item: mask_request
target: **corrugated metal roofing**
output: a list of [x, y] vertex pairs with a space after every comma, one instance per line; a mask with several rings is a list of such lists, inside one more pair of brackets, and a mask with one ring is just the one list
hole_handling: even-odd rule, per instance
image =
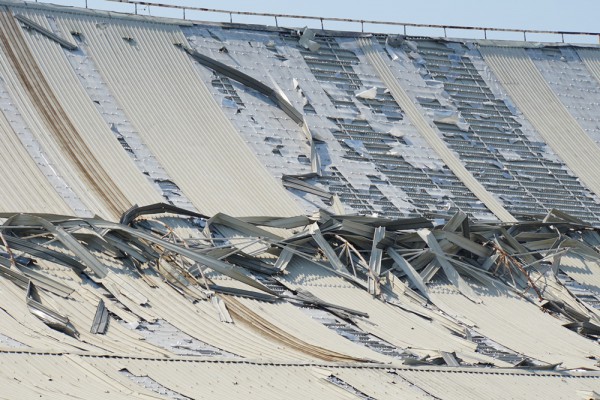
[[[592, 368], [595, 363], [593, 360], [583, 361], [586, 357], [595, 357], [598, 353], [597, 344], [581, 338], [575, 333], [564, 329], [559, 321], [542, 312], [536, 305], [512, 293], [499, 282], [495, 287], [488, 287], [482, 288], [472, 284], [483, 300], [483, 304], [474, 304], [448, 285], [432, 285], [431, 290], [432, 301], [450, 315], [460, 318], [464, 318], [474, 324], [474, 329], [488, 337], [516, 352], [528, 355], [544, 362], [553, 363], [563, 362], [567, 368], [574, 368], [587, 366]], [[552, 338], [549, 342], [541, 342], [539, 337]], [[562, 353], [568, 348], [568, 354]]]
[[600, 148], [585, 132], [556, 96], [545, 81], [524, 49], [520, 48], [505, 48], [484, 46], [480, 49], [487, 63], [491, 69], [499, 78], [508, 92], [522, 112], [532, 123], [545, 140], [584, 183], [595, 193], [600, 193], [600, 180], [591, 167], [600, 161]]
[[[0, 380], [12, 397], [161, 398], [439, 398], [593, 398], [599, 392], [600, 285], [598, 239], [600, 181], [593, 175], [600, 130], [581, 108], [573, 110], [566, 94], [556, 95], [567, 79], [549, 82], [559, 69], [554, 48], [528, 49], [469, 43], [400, 37], [224, 25], [163, 23], [159, 20], [0, 1], [0, 163], [0, 209], [5, 226], [0, 226]], [[565, 66], [574, 77], [587, 67], [585, 80], [600, 79], [596, 50], [564, 48]], [[585, 100], [585, 85], [580, 82], [569, 89]], [[200, 65], [190, 54], [215, 60]], [[386, 219], [422, 215], [431, 219]], [[502, 222], [487, 221], [492, 212]]]
[[365, 39], [359, 39], [361, 47], [382, 78], [389, 88], [397, 102], [405, 109], [411, 120], [418, 128], [420, 132], [441, 157], [444, 161], [466, 186], [502, 221], [515, 221], [516, 219], [511, 215], [504, 208], [475, 178], [472, 174], [468, 172], [464, 166], [459, 160], [447, 147], [432, 128], [419, 110], [398, 83], [396, 78], [392, 75], [382, 56], [374, 50], [369, 40]]
[[[3, 12], [0, 16], [2, 18], [4, 51], [12, 69], [17, 73], [17, 83], [21, 87], [36, 113], [41, 120], [46, 131], [52, 133], [52, 144], [48, 143], [48, 147], [54, 147], [58, 157], [62, 158], [75, 175], [72, 181], [80, 181], [86, 188], [80, 192], [80, 196], [88, 191], [93, 194], [90, 200], [96, 202], [95, 209], [102, 215], [113, 218], [126, 210], [132, 203], [128, 202], [122, 190], [99, 162], [100, 154], [94, 154], [93, 148], [85, 142], [81, 133], [66, 108], [58, 99], [55, 91], [50, 88], [48, 80], [35, 60], [35, 56], [31, 48], [26, 45], [24, 34], [12, 15]], [[51, 138], [47, 136], [43, 137], [47, 140]], [[123, 153], [117, 152], [121, 157]]]
[[[302, 399], [356, 399], [356, 395], [328, 380], [331, 375], [372, 398], [381, 399], [396, 399], [404, 397], [415, 399], [485, 399], [525, 398], [523, 388], [544, 398], [563, 399], [586, 398], [584, 394], [597, 390], [598, 376], [563, 375], [554, 373], [530, 373], [513, 370], [491, 373], [480, 370], [463, 370], [447, 373], [435, 368], [420, 369], [352, 367], [302, 364], [237, 362], [201, 362], [182, 359], [167, 361], [152, 359], [88, 357], [59, 355], [4, 354], [0, 361], [4, 372], [11, 364], [21, 367], [35, 365], [33, 369], [20, 368], [15, 375], [2, 374], [2, 386], [14, 396], [25, 398], [48, 393], [64, 398], [83, 396], [90, 399], [105, 398], [107, 394], [112, 398], [164, 398], [167, 389], [187, 398], [198, 398], [199, 393], [215, 398], [250, 399], [279, 398]], [[142, 380], [139, 385], [130, 375], [150, 378], [162, 387], [163, 392]], [[30, 387], [19, 383], [27, 380], [36, 383]], [[256, 373], [264, 378], [259, 381], [251, 379]], [[65, 382], [62, 378], [68, 375], [70, 379]]]
[[[297, 214], [299, 210], [286, 192], [269, 177], [265, 169], [245, 145], [205, 87], [198, 79], [187, 55], [174, 45], [186, 42], [178, 27], [142, 24], [127, 20], [117, 25], [103, 19], [66, 16], [57, 23], [64, 23], [67, 28], [81, 33], [112, 91], [147, 145], [199, 211], [208, 214], [223, 212], [235, 215], [252, 215], [267, 214], [287, 216]], [[226, 192], [230, 194], [227, 198], [213, 195], [217, 192]], [[122, 37], [133, 37], [132, 43]]]

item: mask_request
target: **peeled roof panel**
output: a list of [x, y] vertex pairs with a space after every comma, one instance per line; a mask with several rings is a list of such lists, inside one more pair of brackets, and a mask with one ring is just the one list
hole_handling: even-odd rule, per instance
[[598, 273], [600, 269], [600, 262], [597, 260], [592, 260], [587, 257], [584, 257], [577, 254], [569, 253], [560, 258], [560, 268], [570, 277], [576, 281], [576, 282], [594, 293], [600, 293], [600, 277]]
[[471, 282], [471, 286], [482, 299], [482, 303], [477, 305], [463, 296], [448, 284], [437, 283], [430, 286], [430, 294], [432, 301], [448, 314], [460, 318], [465, 318], [475, 324], [475, 330], [506, 347], [512, 350], [535, 358], [548, 363], [563, 363], [564, 368], [578, 368], [583, 367], [594, 368], [595, 361], [586, 357], [598, 355], [598, 348], [595, 343], [564, 328], [558, 320], [543, 312], [532, 303], [519, 297], [502, 284], [498, 283], [493, 287], [485, 288]]
[[[243, 357], [294, 360], [308, 360], [313, 359], [301, 351], [281, 344], [255, 330], [252, 325], [241, 318], [235, 318], [235, 324], [229, 324], [219, 321], [217, 312], [209, 302], [202, 301], [194, 303], [175, 291], [158, 277], [152, 277], [157, 288], [152, 288], [145, 282], [123, 266], [119, 261], [96, 251], [94, 255], [111, 270], [110, 276], [118, 272], [120, 284], [114, 289], [124, 291], [126, 286], [137, 292], [138, 296], [147, 299], [148, 308], [129, 302], [131, 313], [148, 318], [162, 318], [184, 333], [209, 345]], [[169, 352], [142, 343], [135, 345], [135, 340], [140, 340], [139, 335], [135, 330], [130, 331], [120, 328], [117, 321], [112, 321], [106, 335], [91, 335], [86, 341], [97, 346], [92, 352], [97, 353], [103, 349], [103, 340], [107, 340], [106, 347], [119, 346], [122, 353], [165, 355]], [[90, 289], [88, 284], [78, 290], [75, 299], [65, 300], [52, 295], [49, 299], [59, 308], [64, 307], [76, 318], [74, 322], [83, 330], [90, 327], [95, 313], [95, 306], [98, 300], [97, 290]], [[42, 262], [43, 271], [53, 276], [57, 275], [76, 286], [81, 284], [72, 281], [77, 275], [63, 267], [47, 262]], [[105, 303], [109, 308], [112, 301]], [[117, 343], [111, 346], [111, 339]], [[108, 309], [115, 314], [114, 308]], [[132, 338], [134, 342], [127, 344]], [[134, 320], [139, 322], [139, 316]], [[126, 300], [122, 297], [118, 300]]]
[[[105, 79], [132, 122], [138, 129], [142, 138], [170, 175], [200, 212], [210, 214], [224, 212], [234, 215], [254, 215], [263, 214], [289, 216], [301, 212], [291, 198], [258, 161], [239, 136], [205, 87], [195, 75], [192, 63], [187, 54], [176, 47], [174, 43], [184, 43], [185, 39], [177, 27], [161, 25], [141, 24], [131, 21], [116, 24], [104, 19], [68, 16], [64, 18], [64, 23], [83, 34], [92, 56], [103, 72]], [[123, 39], [123, 28], [134, 40], [130, 42]]]
[[456, 156], [455, 154], [451, 152], [435, 131], [429, 124], [422, 113], [408, 96], [391, 72], [384, 59], [371, 44], [371, 39], [360, 38], [359, 42], [363, 50], [372, 64], [376, 69], [396, 100], [406, 112], [408, 117], [414, 125], [416, 125], [421, 134], [440, 156], [449, 167], [474, 194], [500, 219], [504, 221], [515, 221], [515, 218], [506, 211], [500, 202], [487, 191], [464, 166]]
[[[214, 218], [155, 203], [148, 208], [163, 213], [134, 215], [124, 226], [97, 218], [70, 219], [63, 216], [5, 215], [13, 226], [4, 231], [17, 257], [0, 241], [0, 265], [33, 271], [42, 282], [60, 283], [63, 291], [48, 291], [40, 284], [35, 298], [40, 310], [68, 319], [81, 336], [67, 336], [31, 314], [25, 291], [26, 273], [16, 282], [0, 277], [0, 384], [14, 397], [141, 398], [314, 399], [483, 398], [576, 398], [599, 390], [597, 323], [597, 231], [581, 222], [598, 199], [583, 188], [569, 169], [534, 134], [491, 77], [474, 44], [428, 39], [398, 39], [396, 51], [387, 45], [392, 36], [342, 37], [334, 33], [304, 31], [303, 36], [315, 39], [308, 50], [299, 46], [297, 31], [254, 26], [202, 24], [186, 28], [137, 17], [106, 18], [107, 14], [30, 4], [14, 8], [79, 47], [68, 51], [46, 36], [20, 29], [9, 13], [2, 16], [0, 28], [15, 49], [0, 54], [0, 151], [0, 160], [24, 168], [5, 167], [13, 176], [0, 175], [0, 185], [13, 185], [0, 194], [7, 206], [40, 211], [40, 196], [49, 193], [50, 209], [65, 207], [65, 214], [116, 216], [120, 206], [164, 199]], [[412, 228], [420, 224], [360, 216], [335, 216], [324, 210], [306, 217], [279, 181], [282, 174], [308, 171], [306, 139], [288, 116], [263, 96], [194, 62], [178, 45], [187, 46], [186, 40], [199, 51], [267, 84], [301, 110], [320, 138], [317, 146], [323, 162], [324, 177], [303, 176], [304, 183], [335, 192], [356, 211], [397, 216], [414, 213], [433, 214], [459, 207], [470, 214], [454, 237], [466, 251], [444, 240], [443, 220], [424, 221], [440, 241], [440, 248], [428, 246]], [[555, 210], [543, 221], [506, 224], [472, 222], [491, 215], [459, 181], [417, 131], [417, 125], [437, 137], [436, 143], [488, 190], [499, 214], [517, 209], [494, 198], [521, 167], [536, 170], [535, 193], [519, 200], [529, 204], [571, 197], [554, 203], [577, 210], [574, 218]], [[385, 253], [378, 273], [369, 272], [367, 259], [373, 258], [372, 230], [386, 225], [386, 243], [413, 264], [416, 273], [427, 277], [425, 300]], [[483, 301], [476, 305], [448, 283], [432, 261], [431, 250], [453, 263], [462, 285]], [[107, 307], [108, 329], [102, 334], [91, 334], [99, 301]], [[446, 135], [455, 134], [464, 148], [484, 132], [488, 141], [471, 152], [457, 150]], [[100, 179], [103, 189], [94, 194], [80, 178], [87, 171]], [[284, 270], [271, 274], [283, 248], [294, 253]], [[565, 236], [553, 260], [547, 232]], [[58, 142], [61, 135], [75, 139], [79, 151], [69, 153]], [[314, 222], [323, 234], [317, 247], [305, 228]], [[556, 180], [566, 191], [536, 190]], [[332, 257], [338, 260], [351, 273], [341, 274], [331, 266]], [[238, 221], [219, 213], [259, 216]], [[125, 146], [118, 135], [139, 135]], [[368, 283], [376, 282], [377, 296], [368, 293]], [[290, 215], [299, 224], [272, 219]], [[384, 86], [403, 99], [401, 108]], [[27, 93], [29, 83], [39, 85], [35, 93]], [[127, 147], [143, 146], [143, 152], [129, 151]], [[530, 285], [545, 302], [538, 304]], [[595, 371], [576, 372], [568, 369], [582, 367]], [[515, 270], [501, 261], [511, 257]], [[476, 167], [496, 161], [490, 170]], [[318, 198], [305, 196], [302, 205]]]
[[56, 309], [64, 312], [78, 329], [81, 336], [80, 339], [96, 347], [94, 352], [125, 353], [137, 354], [152, 357], [167, 357], [174, 355], [170, 352], [159, 348], [150, 344], [143, 340], [143, 336], [136, 332], [128, 329], [114, 320], [111, 321], [105, 334], [101, 335], [92, 334], [89, 329], [92, 326], [95, 313], [94, 304], [81, 296], [79, 293], [67, 300], [51, 295], [45, 295], [43, 299], [45, 304], [49, 304]]
[[359, 289], [327, 288], [315, 287], [317, 288], [308, 288], [313, 294], [325, 301], [337, 304], [343, 304], [347, 307], [363, 311], [369, 314], [369, 318], [364, 320], [358, 320], [358, 326], [362, 329], [395, 345], [400, 348], [409, 349], [422, 356], [434, 354], [439, 350], [451, 352], [455, 351], [467, 354], [473, 352], [475, 346], [471, 343], [455, 336], [441, 326], [393, 306], [372, 298], [368, 293]]
[[[271, 304], [248, 299], [236, 299], [270, 324], [286, 338], [297, 343], [297, 349], [312, 354], [312, 358], [333, 361], [341, 361], [358, 360], [384, 362], [388, 363], [394, 360], [351, 342], [314, 320], [307, 314], [303, 313], [300, 309], [288, 303], [275, 303]], [[320, 357], [314, 356], [321, 353]]]
[[554, 151], [591, 191], [600, 194], [600, 177], [592, 166], [600, 164], [600, 149], [559, 101], [546, 82], [525, 50], [521, 48], [508, 48], [482, 46], [480, 50], [486, 62], [497, 76], [519, 108]]
[[[9, 65], [14, 71], [16, 75], [9, 75], [13, 85], [18, 89], [40, 125], [40, 130], [35, 132], [44, 149], [50, 154], [51, 161], [58, 165], [62, 174], [72, 174], [68, 179], [71, 185], [76, 186], [79, 197], [87, 197], [85, 203], [92, 203], [91, 209], [100, 211], [100, 215], [115, 217], [124, 209], [128, 208], [127, 202], [120, 190], [99, 163], [97, 157], [84, 141], [79, 130], [53, 90], [41, 66], [26, 42], [25, 34], [10, 12], [0, 12], [2, 23], [0, 33], [3, 37], [9, 37], [13, 40], [4, 40], [3, 50]], [[51, 46], [58, 46], [53, 41]]]
[[[250, 324], [234, 317], [235, 324], [229, 324], [220, 322], [216, 311], [211, 304], [204, 302], [192, 303], [179, 294], [173, 291], [164, 283], [158, 283], [159, 291], [141, 285], [137, 287], [149, 300], [155, 311], [169, 322], [187, 334], [220, 349], [245, 357], [254, 358], [265, 357], [271, 359], [311, 359], [299, 351], [273, 341], [254, 330]], [[172, 294], [166, 298], [164, 294], [166, 291]]]
[[[251, 299], [239, 298], [234, 299], [241, 303], [250, 310], [256, 313], [283, 331], [287, 332], [291, 337], [299, 339], [308, 343], [314, 346], [344, 354], [349, 358], [362, 358], [366, 360], [373, 360], [379, 362], [391, 362], [395, 360], [358, 345], [340, 336], [333, 331], [322, 324], [314, 320], [309, 314], [302, 311], [301, 306], [293, 305], [287, 302], [268, 303]], [[242, 286], [233, 281], [227, 280], [227, 287], [231, 287]]]
[[[320, 272], [308, 264], [307, 271], [317, 280], [298, 283], [297, 278], [283, 278], [288, 282], [309, 291], [322, 300], [329, 303], [342, 305], [346, 307], [364, 312], [370, 316], [366, 319], [357, 319], [358, 326], [365, 331], [369, 332], [402, 349], [409, 348], [423, 355], [434, 349], [441, 349], [447, 351], [461, 351], [467, 353], [473, 350], [473, 344], [452, 335], [444, 328], [434, 323], [373, 298], [370, 294], [349, 284], [343, 279], [324, 269]], [[300, 262], [290, 266], [286, 269], [293, 275], [295, 269], [304, 270], [304, 266]]]
[[19, 323], [20, 327], [10, 332], [6, 332], [6, 335], [14, 339], [31, 347], [40, 349], [47, 348], [47, 351], [75, 351], [82, 350], [94, 352], [99, 349], [92, 344], [81, 342], [72, 337], [51, 329], [40, 320], [30, 313], [24, 301], [25, 297], [25, 291], [11, 284], [6, 285], [0, 293], [0, 300], [4, 305], [3, 307], [6, 312], [8, 317], [14, 319]]

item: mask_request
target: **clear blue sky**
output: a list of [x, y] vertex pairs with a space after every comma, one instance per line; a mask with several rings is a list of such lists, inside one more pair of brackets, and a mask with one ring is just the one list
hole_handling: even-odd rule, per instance
[[[274, 0], [251, 1], [231, 0], [153, 0], [156, 2], [201, 7], [236, 10], [321, 16], [394, 21], [428, 24], [460, 25], [575, 31], [600, 31], [600, 0], [427, 0], [324, 0], [280, 1]], [[89, 6], [93, 8], [120, 10], [133, 10], [131, 5], [113, 3], [102, 0], [88, 0]], [[272, 19], [247, 18], [234, 16], [234, 21], [242, 22], [274, 24]], [[52, 3], [83, 6], [86, 0], [38, 0]], [[188, 13], [189, 17], [207, 20], [222, 20], [224, 16]], [[175, 13], [151, 7], [150, 13], [154, 15], [175, 16], [181, 17], [181, 12]], [[325, 28], [357, 30], [357, 26], [326, 24]], [[308, 24], [302, 21], [282, 21], [282, 25], [297, 26]], [[408, 34], [437, 34], [430, 30], [409, 30]], [[495, 38], [519, 38], [514, 36], [497, 34]], [[390, 32], [390, 28], [386, 29], [378, 28], [373, 30]], [[148, 13], [146, 9], [140, 7], [140, 13]], [[459, 32], [455, 32], [453, 36], [461, 36]], [[597, 43], [597, 38], [592, 39]]]

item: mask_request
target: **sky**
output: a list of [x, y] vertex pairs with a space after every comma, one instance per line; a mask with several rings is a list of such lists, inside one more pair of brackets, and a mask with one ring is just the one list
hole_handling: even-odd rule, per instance
[[[539, 30], [600, 32], [600, 0], [418, 0], [326, 0], [305, 0], [301, 1], [267, 0], [244, 1], [240, 0], [147, 0], [145, 1], [186, 6], [246, 11], [375, 20], [413, 23], [531, 29]], [[133, 11], [133, 5], [115, 3], [104, 0], [87, 0], [89, 8]], [[166, 10], [154, 7], [139, 7], [139, 13], [182, 18], [181, 11]], [[234, 16], [234, 22], [256, 23], [273, 25], [275, 21], [271, 18]], [[188, 18], [212, 21], [221, 21], [229, 17], [222, 15], [188, 12]], [[325, 29], [360, 30], [360, 24], [336, 23], [325, 21]], [[443, 31], [409, 27], [407, 33], [415, 35], [443, 35]], [[280, 24], [286, 26], [303, 26], [320, 27], [318, 22], [313, 23], [302, 20], [281, 20]], [[366, 26], [364, 30], [393, 33], [401, 33], [402, 27]], [[86, 0], [37, 0], [43, 2], [70, 5], [85, 6]], [[501, 39], [523, 39], [521, 34], [489, 33], [487, 37]], [[450, 31], [448, 36], [461, 37], [478, 37], [483, 34], [455, 31]], [[567, 41], [584, 41], [598, 43], [598, 36], [585, 39], [566, 37]], [[535, 40], [554, 39], [544, 35], [530, 35], [528, 39]]]

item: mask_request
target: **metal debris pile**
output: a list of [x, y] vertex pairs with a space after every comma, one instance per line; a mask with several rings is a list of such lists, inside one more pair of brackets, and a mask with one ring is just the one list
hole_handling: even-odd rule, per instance
[[[211, 302], [223, 323], [234, 323], [243, 310], [236, 298], [249, 298], [264, 302], [288, 302], [306, 309], [342, 336], [411, 365], [469, 366], [454, 354], [446, 352], [419, 358], [408, 349], [399, 349], [357, 328], [356, 319], [369, 320], [368, 312], [321, 300], [307, 289], [292, 288], [282, 279], [295, 257], [339, 277], [372, 295], [374, 299], [391, 304], [427, 319], [445, 318], [457, 326], [453, 333], [477, 344], [480, 353], [522, 368], [558, 368], [510, 351], [478, 333], [476, 328], [443, 313], [432, 300], [431, 284], [446, 283], [474, 303], [485, 302], [472, 286], [491, 287], [500, 285], [560, 320], [565, 327], [595, 341], [600, 337], [600, 297], [589, 286], [577, 281], [560, 261], [567, 256], [600, 262], [600, 236], [599, 229], [554, 209], [543, 218], [515, 223], [472, 221], [462, 211], [440, 224], [423, 218], [393, 220], [359, 215], [333, 215], [323, 211], [312, 216], [235, 218], [221, 213], [210, 217], [165, 204], [130, 208], [117, 224], [97, 218], [78, 218], [55, 215], [3, 214], [4, 222], [1, 229], [0, 275], [21, 288], [29, 311], [51, 328], [78, 339], [83, 329], [95, 334], [106, 334], [112, 319], [120, 319], [118, 309], [130, 310], [146, 301], [135, 289], [120, 279], [118, 274], [125, 273], [153, 288], [160, 279], [191, 302]], [[67, 299], [74, 290], [38, 267], [40, 262], [57, 264], [74, 270], [84, 282], [91, 282], [107, 292], [110, 304], [100, 299], [92, 326], [75, 326], [64, 313], [41, 300], [40, 292], [49, 292]]]

